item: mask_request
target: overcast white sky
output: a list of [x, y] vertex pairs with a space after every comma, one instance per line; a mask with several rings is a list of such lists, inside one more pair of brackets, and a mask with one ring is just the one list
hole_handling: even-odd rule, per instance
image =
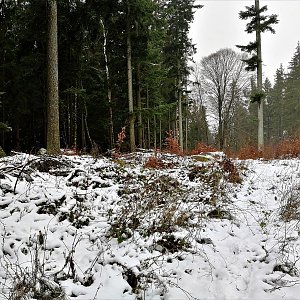
[[[254, 5], [254, 0], [197, 0], [195, 4], [204, 4], [203, 8], [198, 10], [195, 15], [195, 20], [191, 27], [190, 34], [197, 48], [197, 53], [194, 58], [198, 62], [205, 56], [217, 51], [222, 48], [231, 48], [237, 51], [241, 51], [234, 45], [246, 45], [250, 41], [256, 40], [254, 34], [248, 34], [244, 31], [248, 21], [240, 20], [238, 14], [240, 10], [245, 10], [245, 6], [249, 6]], [[285, 70], [295, 51], [298, 41], [300, 41], [300, 0], [260, 0], [260, 6], [268, 5], [268, 9], [267, 14], [278, 14], [279, 23], [274, 25], [277, 34], [267, 32], [262, 35], [262, 44], [263, 68], [264, 76], [266, 76], [273, 82], [274, 77], [276, 70], [282, 62]]]

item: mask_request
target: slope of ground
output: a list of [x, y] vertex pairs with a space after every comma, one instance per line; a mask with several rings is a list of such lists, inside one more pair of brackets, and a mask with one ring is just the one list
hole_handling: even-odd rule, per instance
[[[21, 154], [4, 158], [0, 162], [0, 299], [59, 299], [98, 300], [137, 299], [149, 300], [188, 299], [299, 299], [300, 289], [299, 259], [300, 211], [300, 159], [264, 161], [231, 161], [220, 153], [206, 156], [180, 157], [164, 154], [155, 155], [149, 152], [124, 155], [118, 159], [94, 158], [85, 156], [40, 157]], [[149, 159], [154, 161], [157, 168], [149, 168]]]

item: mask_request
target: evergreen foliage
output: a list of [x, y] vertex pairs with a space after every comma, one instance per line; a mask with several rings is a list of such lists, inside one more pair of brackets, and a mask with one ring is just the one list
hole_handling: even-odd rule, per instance
[[285, 99], [285, 105], [290, 108], [288, 114], [284, 112], [285, 132], [289, 137], [295, 132], [300, 135], [300, 45], [299, 41], [295, 52], [290, 62], [288, 67], [289, 71], [286, 78]]
[[[77, 148], [89, 150], [95, 144], [103, 151], [112, 147], [122, 126], [128, 127], [126, 44], [126, 1], [108, 0], [87, 1], [74, 0], [64, 1], [58, 0], [58, 46], [60, 121], [60, 133], [62, 147]], [[162, 133], [170, 128], [168, 117], [173, 110], [175, 101], [174, 95], [175, 85], [174, 78], [178, 76], [178, 69], [182, 77], [188, 74], [188, 61], [195, 50], [188, 36], [189, 26], [192, 21], [195, 7], [194, 1], [175, 1], [129, 0], [130, 12], [129, 21], [132, 50], [134, 114], [136, 118], [135, 128], [140, 134], [139, 146], [153, 146], [158, 132], [153, 131], [159, 120]], [[46, 147], [46, 110], [47, 88], [46, 83], [47, 17], [47, 1], [31, 0], [23, 1], [2, 1], [0, 9], [1, 24], [0, 33], [1, 48], [0, 53], [0, 88], [5, 94], [1, 95], [3, 113], [0, 122], [12, 124], [12, 134], [6, 134], [3, 143], [3, 148], [28, 151], [37, 143]]]
[[[93, 147], [102, 152], [114, 147], [119, 133], [124, 131], [125, 137], [121, 150], [129, 150], [129, 119], [127, 78], [126, 25], [129, 24], [132, 49], [132, 72], [134, 129], [136, 134], [136, 146], [148, 148], [162, 148], [168, 131], [172, 130], [174, 139], [179, 137], [178, 132], [181, 126], [181, 137], [189, 147], [195, 146], [198, 140], [211, 144], [213, 137], [209, 129], [208, 112], [205, 103], [198, 104], [193, 94], [186, 93], [189, 82], [190, 62], [196, 49], [189, 36], [189, 30], [194, 18], [195, 10], [203, 7], [192, 0], [128, 0], [131, 13], [127, 21], [127, 2], [115, 0], [57, 0], [58, 12], [58, 43], [60, 130], [60, 140], [62, 148], [76, 148], [88, 153]], [[0, 132], [1, 145], [7, 154], [11, 150], [26, 151], [46, 146], [47, 136], [47, 1], [34, 0], [0, 1]], [[286, 73], [282, 67], [277, 71], [274, 86], [261, 92], [266, 96], [266, 108], [268, 117], [264, 124], [268, 130], [268, 140], [278, 140], [285, 136], [291, 136], [300, 131], [299, 78], [300, 45], [298, 45]], [[257, 121], [252, 104], [249, 108], [245, 103], [237, 103], [230, 117], [235, 126], [229, 131], [227, 141], [230, 146], [238, 147], [255, 136], [254, 127]], [[247, 70], [255, 70], [259, 61], [256, 51], [258, 42], [252, 42], [247, 45], [238, 47], [251, 56], [242, 58], [247, 62]], [[266, 6], [260, 9], [260, 30], [273, 32], [272, 25], [278, 22], [276, 16], [265, 17]], [[240, 18], [251, 18], [246, 31], [254, 32], [256, 13], [252, 5]], [[256, 100], [258, 95], [253, 92]], [[246, 95], [239, 95], [242, 99]]]
[[[245, 31], [250, 34], [254, 32], [258, 31], [262, 33], [269, 31], [274, 34], [275, 32], [272, 25], [279, 23], [278, 16], [274, 14], [267, 16], [262, 14], [267, 11], [267, 6], [264, 6], [258, 9], [255, 5], [250, 6], [246, 6], [246, 10], [239, 13], [240, 19], [245, 20], [251, 20], [247, 23]], [[258, 63], [261, 63], [261, 58], [258, 57], [258, 49], [260, 41], [256, 40], [253, 42], [251, 42], [247, 45], [237, 45], [241, 50], [251, 55], [251, 57], [244, 60], [247, 64], [246, 70], [251, 71], [255, 71], [258, 67]]]
[[250, 6], [246, 6], [246, 11], [242, 11], [238, 14], [242, 20], [246, 20], [250, 19], [246, 26], [246, 32], [251, 33], [255, 32], [256, 36], [255, 42], [251, 42], [245, 46], [237, 46], [243, 51], [253, 55], [251, 57], [244, 60], [247, 63], [246, 70], [251, 71], [257, 71], [257, 91], [252, 96], [251, 100], [258, 103], [258, 150], [262, 152], [264, 145], [264, 122], [263, 118], [264, 94], [262, 90], [263, 88], [263, 75], [262, 68], [261, 33], [268, 31], [275, 34], [275, 30], [271, 27], [278, 22], [277, 15], [273, 15], [267, 16], [262, 13], [267, 12], [267, 6], [260, 7], [259, 0], [255, 0], [255, 5]]
[[299, 136], [300, 132], [300, 88], [299, 90], [300, 82], [300, 44], [298, 43], [294, 54], [289, 64], [287, 72], [285, 71], [282, 65], [276, 70], [274, 86], [270, 90], [268, 94], [268, 99], [266, 108], [269, 115], [268, 127], [270, 128], [270, 141], [279, 141], [284, 138], [289, 138], [295, 136]]

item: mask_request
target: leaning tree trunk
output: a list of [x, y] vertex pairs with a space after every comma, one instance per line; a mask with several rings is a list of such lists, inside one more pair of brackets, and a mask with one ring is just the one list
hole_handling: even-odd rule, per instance
[[[262, 63], [261, 42], [260, 21], [259, 4], [259, 0], [255, 0], [255, 7], [257, 14], [257, 27], [256, 31], [257, 53], [258, 58], [257, 75], [257, 89], [259, 94], [263, 93], [262, 92]], [[263, 150], [264, 144], [264, 138], [263, 117], [263, 98], [260, 98], [259, 102], [258, 103], [258, 149], [259, 151]]]
[[58, 85], [58, 54], [57, 31], [57, 5], [56, 0], [48, 0], [48, 48], [47, 63], [48, 67], [47, 74], [47, 85], [48, 89], [47, 102], [47, 148], [48, 154], [56, 154], [60, 153], [60, 144], [59, 121], [59, 108]]

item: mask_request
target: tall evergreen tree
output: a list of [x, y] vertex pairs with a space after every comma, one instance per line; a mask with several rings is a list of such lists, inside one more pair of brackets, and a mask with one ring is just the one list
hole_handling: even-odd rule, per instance
[[13, 149], [25, 151], [30, 151], [37, 141], [44, 143], [45, 134], [46, 88], [45, 77], [46, 53], [46, 18], [44, 18], [46, 11], [46, 6], [44, 1], [33, 0], [31, 1], [2, 1], [1, 3], [0, 50], [0, 81], [1, 89], [6, 92], [2, 97], [2, 122], [8, 122], [12, 127], [12, 132], [5, 135], [5, 146], [7, 151]]
[[289, 64], [288, 68], [288, 72], [286, 80], [285, 105], [289, 112], [284, 114], [284, 123], [285, 131], [288, 136], [292, 136], [300, 133], [300, 43], [298, 42], [295, 52]]
[[245, 30], [247, 33], [251, 33], [255, 32], [256, 36], [255, 42], [251, 42], [245, 46], [238, 46], [241, 50], [253, 55], [249, 59], [245, 60], [247, 63], [246, 69], [252, 71], [257, 70], [257, 91], [255, 94], [253, 99], [258, 102], [258, 149], [262, 150], [264, 146], [263, 109], [263, 101], [264, 96], [263, 92], [262, 67], [261, 37], [261, 33], [268, 31], [275, 33], [274, 28], [273, 30], [272, 25], [278, 23], [277, 15], [266, 16], [262, 14], [267, 10], [267, 6], [260, 7], [259, 0], [255, 0], [255, 5], [249, 6], [246, 7], [246, 11], [241, 11], [239, 14], [240, 18], [244, 20], [250, 19], [250, 21], [247, 25]]
[[194, 18], [194, 9], [201, 8], [203, 5], [195, 5], [195, 0], [172, 0], [166, 2], [166, 19], [168, 23], [167, 35], [167, 39], [164, 51], [165, 55], [165, 62], [169, 70], [168, 72], [168, 76], [171, 81], [171, 92], [170, 99], [174, 99], [177, 103], [178, 117], [178, 126], [180, 147], [183, 149], [183, 140], [182, 117], [182, 102], [183, 92], [187, 83], [187, 79], [189, 72], [188, 64], [189, 60], [196, 50], [188, 34], [189, 32], [190, 24]]
[[265, 136], [268, 143], [271, 141], [272, 133], [272, 127], [271, 112], [269, 109], [269, 104], [271, 101], [271, 93], [272, 85], [269, 79], [267, 78], [266, 78], [263, 84], [263, 91], [265, 94], [266, 95], [265, 98], [264, 103], [265, 101], [264, 118], [264, 122]]
[[131, 14], [131, 2], [132, 1], [128, 0], [126, 2], [127, 7], [126, 28], [127, 38], [126, 36], [127, 56], [127, 74], [128, 92], [128, 96], [129, 118], [129, 130], [130, 146], [130, 150], [131, 152], [135, 151], [136, 144], [135, 143], [135, 125], [134, 127], [135, 119], [134, 112], [133, 93], [133, 89], [132, 68], [132, 41], [131, 37], [132, 33]]
[[285, 92], [286, 88], [285, 77], [285, 73], [282, 63], [276, 71], [274, 82], [274, 85], [270, 91], [267, 99], [266, 110], [268, 118], [268, 122], [269, 134], [270, 142], [277, 142], [283, 138], [284, 128], [284, 116], [286, 115], [284, 99], [285, 99]]
[[[184, 1], [118, 0], [70, 0], [57, 2], [58, 8], [58, 38], [59, 90], [61, 145], [67, 147], [90, 148], [94, 142], [104, 151], [113, 144], [117, 137], [113, 135], [113, 127], [116, 134], [123, 127], [129, 125], [127, 71], [127, 57], [126, 44], [128, 35], [126, 31], [127, 3], [131, 4], [129, 22], [132, 53], [132, 80], [133, 116], [137, 116], [134, 125], [134, 132], [138, 139], [135, 143], [151, 146], [162, 146], [163, 132], [169, 129], [170, 120], [175, 117], [174, 108], [179, 99], [175, 94], [178, 90], [178, 73], [182, 79], [188, 72], [187, 60], [195, 49], [188, 38], [188, 24], [191, 20], [190, 7]], [[47, 144], [47, 115], [47, 32], [46, 3], [52, 4], [52, 0], [10, 1], [1, 1], [0, 15], [1, 19], [0, 36], [1, 47], [0, 52], [0, 91], [6, 92], [2, 96], [2, 112], [0, 121], [10, 124], [13, 129], [12, 138], [7, 139], [10, 148], [30, 151], [37, 140], [43, 146]], [[125, 147], [129, 148], [128, 138], [125, 139]]]
[[47, 109], [47, 152], [50, 154], [56, 154], [60, 153], [60, 142], [59, 119], [59, 108], [58, 85], [58, 50], [57, 33], [58, 35], [57, 26], [57, 5], [56, 0], [49, 0], [48, 3], [48, 69], [47, 73], [48, 77], [48, 86]]

